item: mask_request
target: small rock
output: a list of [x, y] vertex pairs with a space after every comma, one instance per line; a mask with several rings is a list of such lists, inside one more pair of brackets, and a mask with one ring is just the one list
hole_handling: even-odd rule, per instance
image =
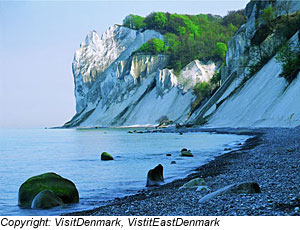
[[183, 133], [181, 132], [179, 132], [179, 135], [183, 135]]
[[176, 161], [171, 161], [171, 164], [176, 164]]
[[105, 161], [112, 160], [113, 160], [113, 157], [109, 154], [107, 152], [103, 152], [101, 155], [101, 160]]
[[191, 150], [186, 150], [188, 149], [184, 148], [181, 150], [181, 156], [186, 157], [193, 157], [193, 153], [192, 155]]
[[172, 156], [172, 154], [168, 153], [167, 152], [166, 156]]

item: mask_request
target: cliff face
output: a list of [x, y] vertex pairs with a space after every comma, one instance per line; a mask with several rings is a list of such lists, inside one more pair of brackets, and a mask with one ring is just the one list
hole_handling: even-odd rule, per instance
[[[226, 65], [222, 71], [222, 78], [223, 82], [232, 75], [238, 76], [240, 77], [246, 74], [249, 70], [249, 66], [253, 65], [257, 62], [260, 55], [260, 50], [259, 52], [258, 47], [252, 44], [253, 39], [257, 32], [257, 27], [261, 24], [262, 20], [259, 16], [262, 14], [262, 10], [269, 6], [277, 9], [276, 14], [278, 17], [283, 14], [285, 14], [284, 10], [286, 2], [290, 2], [289, 9], [290, 14], [294, 12], [299, 11], [300, 7], [300, 1], [250, 1], [247, 5], [245, 9], [245, 14], [248, 22], [241, 26], [232, 39], [228, 42], [228, 49], [226, 53]], [[260, 45], [261, 53], [271, 53], [276, 46], [281, 44], [286, 41], [286, 39], [273, 35], [264, 40]]]
[[[226, 54], [226, 65], [221, 68], [221, 86], [204, 105], [195, 103], [200, 101], [192, 90], [198, 82], [208, 82], [218, 67], [212, 62], [204, 63], [194, 60], [177, 73], [165, 67], [171, 57], [164, 55], [146, 55], [133, 53], [144, 43], [153, 38], [164, 39], [160, 33], [150, 30], [135, 30], [120, 26], [110, 27], [100, 38], [95, 31], [90, 32], [75, 53], [73, 64], [76, 104], [76, 115], [63, 127], [70, 127], [154, 125], [159, 123], [160, 118], [166, 117], [176, 123], [188, 122], [197, 124], [206, 121], [208, 126], [218, 127], [225, 126], [235, 127], [250, 126], [296, 126], [300, 124], [299, 88], [300, 84], [299, 75], [290, 85], [284, 78], [280, 78], [281, 66], [275, 59], [277, 49], [287, 41], [294, 45], [299, 45], [299, 17], [300, 1], [250, 1], [245, 10], [247, 22], [239, 28], [228, 44], [228, 50]], [[297, 19], [287, 31], [284, 27], [266, 27], [261, 18], [262, 10], [269, 6], [277, 9], [275, 23], [280, 22], [288, 10], [291, 19]]]
[[192, 104], [195, 98], [192, 90], [197, 82], [208, 81], [214, 73], [216, 67], [213, 62], [206, 64], [196, 61], [189, 64], [176, 76], [172, 70], [164, 68], [168, 60], [168, 56], [162, 55], [151, 55], [133, 54], [142, 44], [152, 38], [156, 38], [163, 39], [163, 36], [157, 32], [148, 30], [141, 32], [120, 26], [112, 26], [100, 38], [95, 31], [90, 32], [75, 54], [73, 64], [73, 71], [75, 87], [76, 107], [76, 115], [68, 122], [63, 127], [118, 126], [143, 125], [152, 125], [157, 124], [159, 119], [164, 116], [175, 122], [183, 122], [186, 120]]
[[[95, 103], [101, 94], [100, 85], [109, 75], [105, 71], [117, 66], [119, 71], [122, 66], [122, 61], [124, 62], [130, 55], [134, 51], [142, 45], [143, 43], [152, 38], [162, 38], [162, 35], [153, 31], [146, 31], [142, 33], [123, 27], [115, 25], [111, 27], [102, 35], [101, 40], [95, 31], [91, 31], [86, 37], [75, 54], [72, 66], [75, 86], [76, 108], [77, 114], [81, 112], [90, 104]], [[110, 67], [113, 63], [115, 64], [111, 67]]]
[[[287, 1], [251, 1], [246, 8], [247, 23], [242, 26], [228, 44], [228, 50], [226, 54], [226, 66], [222, 68], [222, 84], [218, 91], [213, 95], [207, 103], [196, 111], [191, 117], [190, 122], [196, 122], [202, 120], [206, 120], [208, 126], [219, 127], [270, 126], [292, 127], [300, 124], [300, 106], [298, 102], [300, 85], [299, 76], [290, 84], [283, 78], [280, 78], [281, 68], [281, 64], [275, 61], [276, 50], [287, 41], [287, 38], [275, 31], [268, 32], [265, 37], [260, 34], [264, 34], [260, 16], [264, 8], [271, 5], [278, 9], [276, 13], [278, 17], [285, 13], [283, 5]], [[267, 62], [248, 80], [251, 67], [257, 65], [262, 54], [269, 57]], [[299, 45], [298, 36], [300, 25], [291, 31], [290, 44]], [[289, 7], [289, 14], [292, 15], [299, 11], [300, 7], [300, 1], [291, 1]], [[261, 40], [257, 43], [258, 38]]]

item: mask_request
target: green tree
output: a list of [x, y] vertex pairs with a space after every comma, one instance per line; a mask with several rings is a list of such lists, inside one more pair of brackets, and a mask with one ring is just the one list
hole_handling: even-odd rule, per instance
[[152, 38], [154, 39], [151, 39], [147, 42], [142, 45], [136, 52], [138, 53], [153, 54], [165, 53], [168, 49], [168, 47], [166, 47], [164, 41], [161, 40], [156, 38]]
[[169, 51], [172, 52], [173, 52], [178, 49], [179, 42], [178, 38], [175, 34], [171, 33], [167, 33], [164, 35], [165, 41], [165, 43], [168, 48], [169, 46]]
[[160, 39], [155, 38], [151, 40], [153, 41], [152, 42], [153, 48], [155, 53], [162, 53], [166, 51], [168, 49], [166, 49], [164, 41], [163, 41]]
[[217, 42], [215, 52], [216, 55], [222, 59], [225, 59], [226, 51], [227, 53], [227, 48], [226, 44], [221, 42]]
[[134, 29], [138, 29], [137, 30], [141, 28], [145, 27], [146, 24], [144, 22], [144, 17], [143, 17], [136, 15], [131, 14], [125, 18], [123, 22], [123, 25], [130, 28]]
[[271, 28], [273, 27], [272, 24], [273, 20], [275, 17], [275, 11], [273, 7], [272, 6], [268, 6], [268, 7], [262, 10], [262, 12], [261, 17], [266, 25]]
[[152, 13], [146, 17], [144, 21], [145, 21], [147, 29], [155, 29], [159, 31], [161, 30], [165, 30], [168, 20], [168, 19], [165, 13], [161, 12], [154, 12]]

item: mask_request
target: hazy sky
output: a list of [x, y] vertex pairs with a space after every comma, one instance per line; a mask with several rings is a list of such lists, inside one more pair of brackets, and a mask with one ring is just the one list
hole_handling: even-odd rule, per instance
[[248, 1], [244, 0], [240, 1], [164, 1], [92, 1], [88, 2], [70, 1], [17, 1], [0, 1], [0, 127], [45, 127], [61, 125], [72, 117], [75, 113], [75, 100], [73, 91], [74, 87], [71, 65], [75, 51], [90, 30], [95, 30], [101, 35], [110, 25], [121, 24], [124, 17], [131, 13], [145, 16], [154, 11], [193, 14], [206, 13], [226, 15], [229, 10], [237, 10], [245, 7]]

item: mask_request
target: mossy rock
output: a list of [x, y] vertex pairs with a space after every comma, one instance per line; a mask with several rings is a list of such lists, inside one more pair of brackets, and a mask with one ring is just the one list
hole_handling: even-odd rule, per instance
[[163, 173], [163, 166], [160, 164], [153, 169], [149, 170], [147, 176], [147, 180], [146, 187], [158, 186], [164, 182]]
[[184, 148], [181, 150], [181, 156], [186, 157], [193, 157], [193, 153], [192, 155], [191, 150], [186, 150], [188, 149]]
[[52, 191], [48, 190], [43, 190], [36, 195], [33, 200], [31, 206], [32, 209], [47, 209], [63, 205], [64, 203], [61, 198], [56, 195], [57, 194]]
[[53, 192], [65, 203], [79, 203], [79, 196], [77, 188], [73, 182], [58, 175], [54, 173], [46, 173], [36, 176], [32, 177], [27, 180], [23, 183], [19, 189], [18, 198], [18, 205], [23, 208], [30, 208], [33, 200], [35, 196], [39, 193], [44, 190], [49, 190]]
[[179, 188], [179, 190], [184, 189], [196, 189], [200, 186], [205, 186], [206, 184], [203, 178], [196, 178], [194, 179], [193, 179], [189, 181]]
[[114, 160], [114, 159], [111, 155], [106, 152], [103, 152], [101, 155], [101, 160], [106, 161], [110, 160]]

